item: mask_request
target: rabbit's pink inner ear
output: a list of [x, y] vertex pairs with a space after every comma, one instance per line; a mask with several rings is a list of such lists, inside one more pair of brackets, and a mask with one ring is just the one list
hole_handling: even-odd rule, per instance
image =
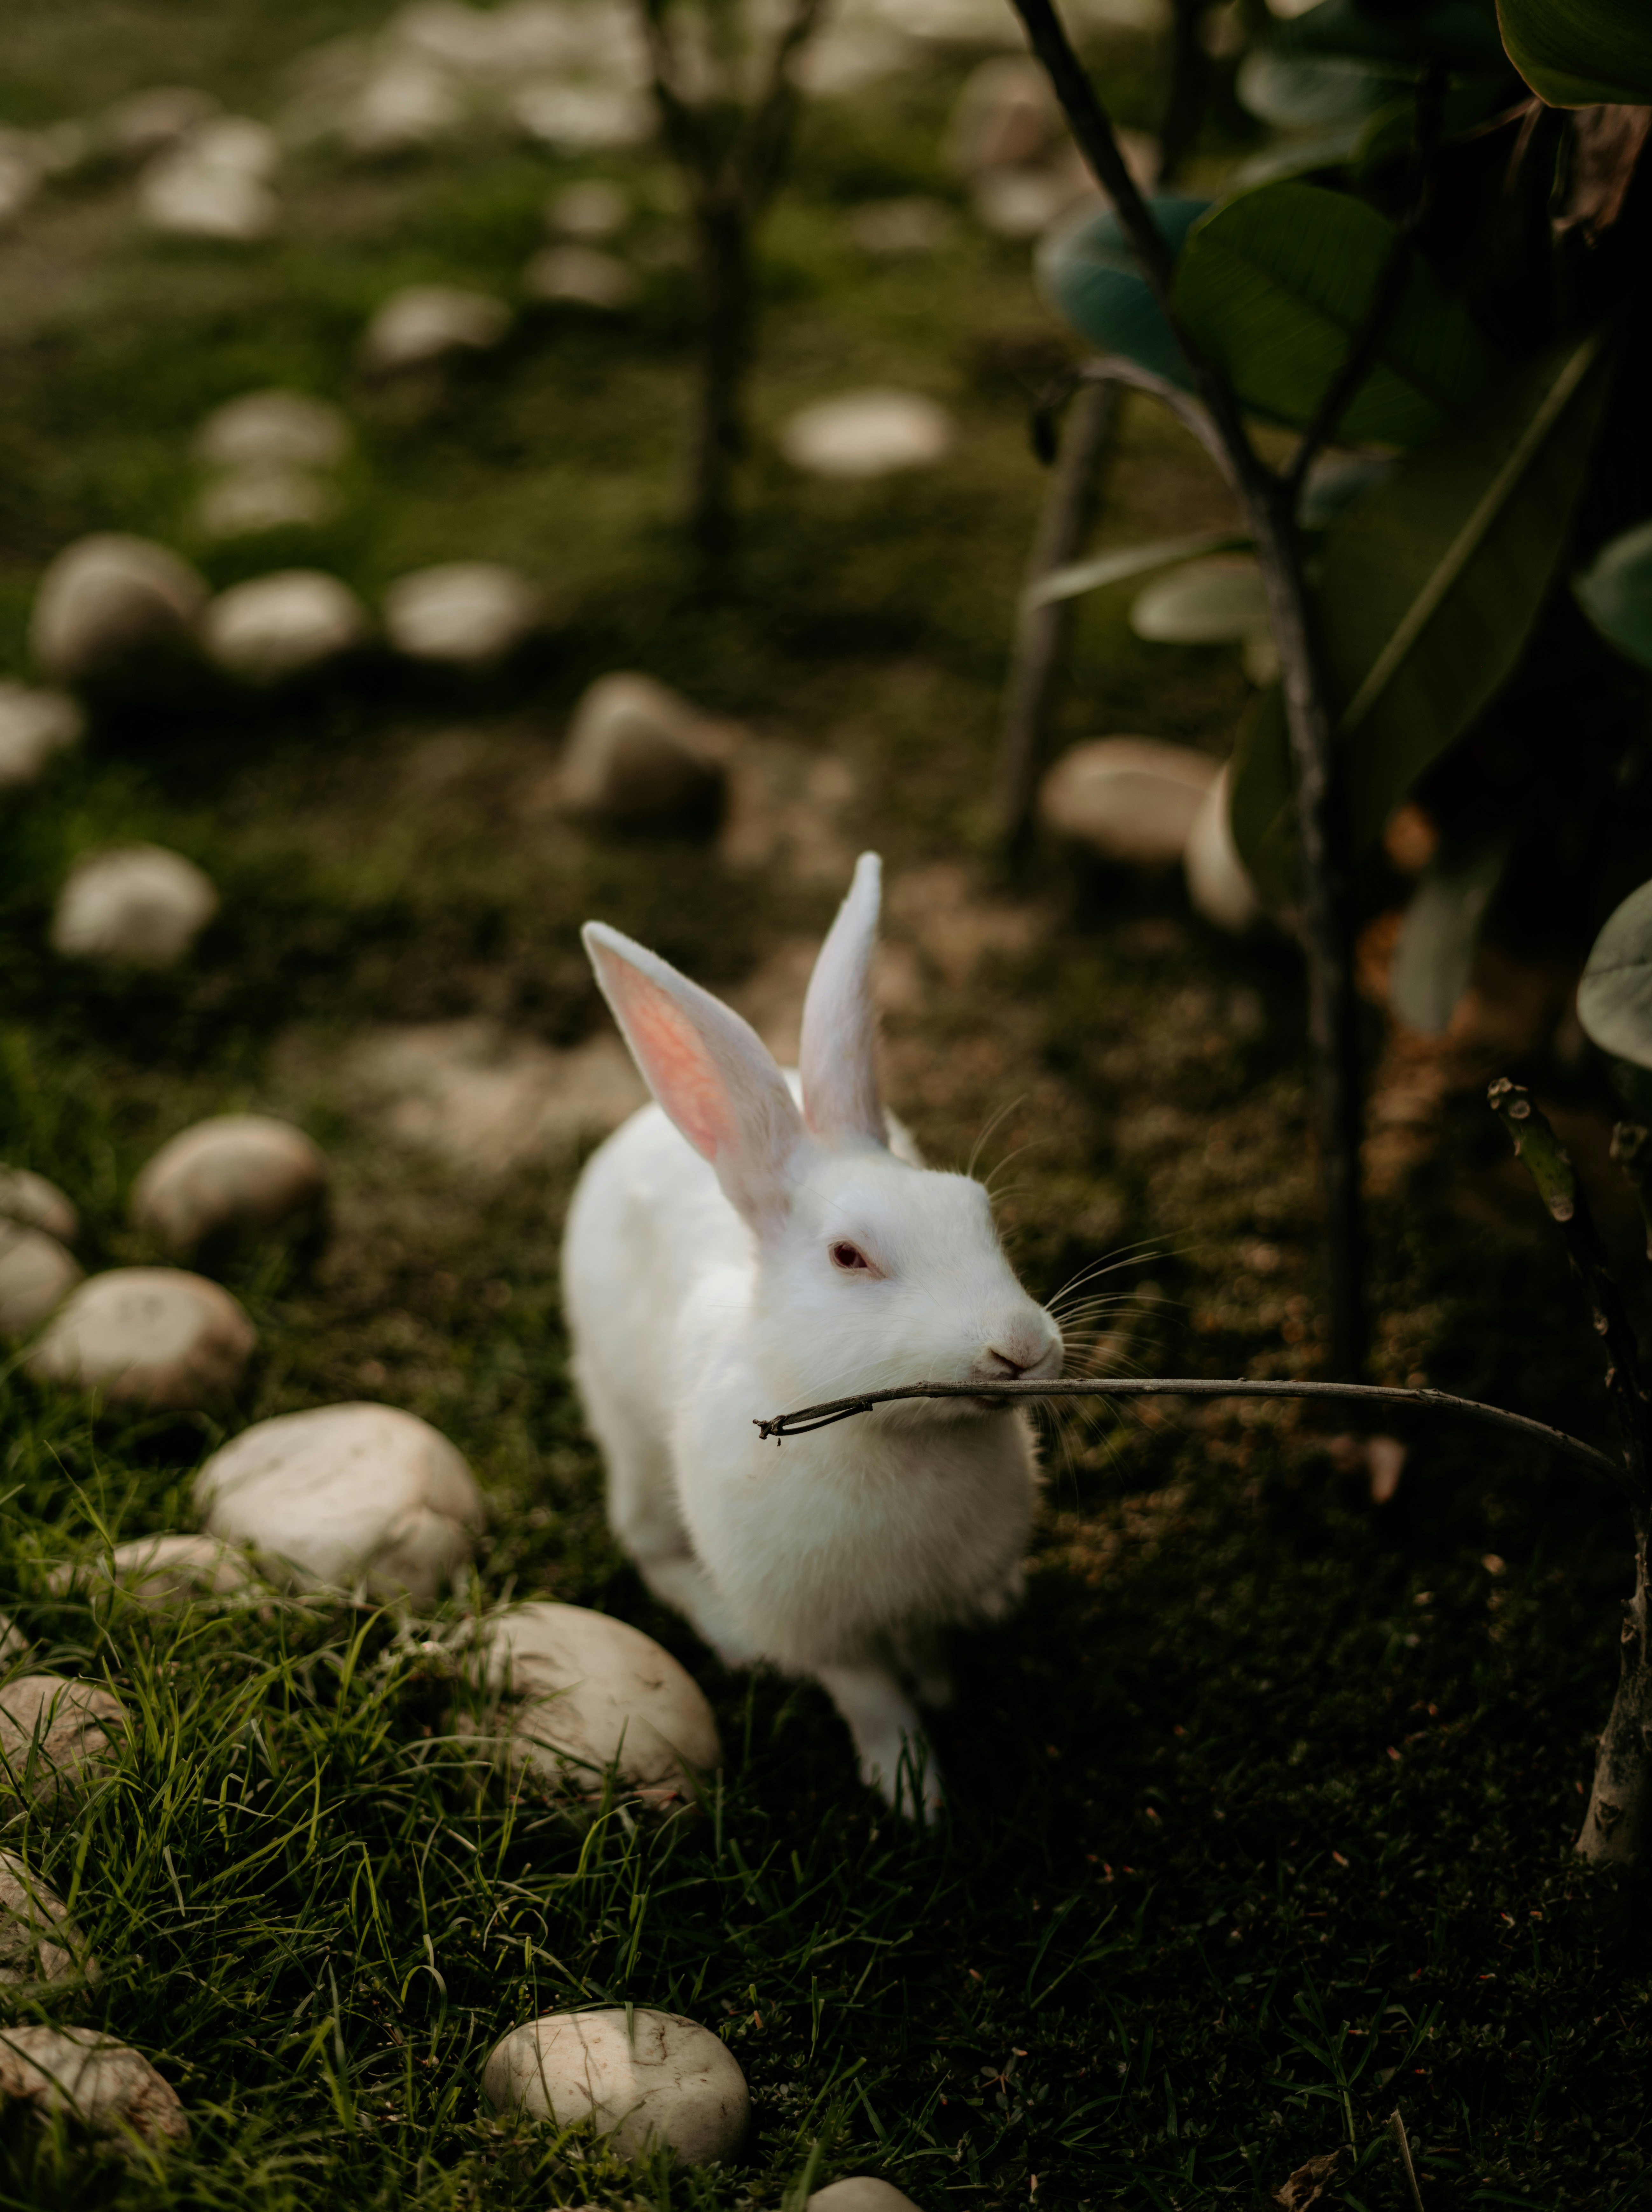
[[646, 1079], [674, 1123], [704, 1157], [713, 1161], [732, 1143], [736, 1133], [726, 1085], [698, 1032], [665, 991], [622, 959], [603, 957], [602, 970], [605, 988]]

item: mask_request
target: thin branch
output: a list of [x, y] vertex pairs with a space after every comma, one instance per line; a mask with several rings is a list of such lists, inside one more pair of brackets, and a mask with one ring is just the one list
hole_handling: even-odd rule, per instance
[[1400, 2152], [1415, 2212], [1425, 2212], [1416, 2174], [1406, 2130], [1400, 2110], [1396, 2107], [1391, 2116], [1389, 2125]]
[[823, 0], [796, 0], [791, 15], [781, 30], [774, 50], [768, 84], [752, 107], [738, 142], [735, 157], [736, 185], [742, 196], [748, 219], [755, 222], [772, 199], [782, 176], [799, 98], [791, 74], [793, 62], [814, 33], [823, 10]]
[[920, 1383], [877, 1390], [754, 1421], [761, 1437], [777, 1440], [832, 1425], [887, 1403], [917, 1399], [1040, 1401], [1071, 1397], [1252, 1397], [1353, 1401], [1455, 1414], [1536, 1442], [1622, 1482], [1625, 1467], [1599, 1449], [1537, 1420], [1430, 1389], [1318, 1381], [1139, 1377], [1060, 1378], [1042, 1382]]
[[1355, 334], [1341, 367], [1321, 400], [1283, 475], [1286, 495], [1293, 514], [1309, 467], [1323, 447], [1332, 439], [1345, 411], [1369, 375], [1401, 300], [1411, 266], [1412, 242], [1428, 213], [1431, 203], [1433, 172], [1445, 85], [1445, 75], [1437, 64], [1431, 64], [1418, 85], [1410, 199], [1380, 275], [1364, 323]]
[[1624, 1441], [1626, 1485], [1638, 1528], [1652, 1517], [1652, 1407], [1636, 1334], [1571, 1161], [1525, 1087], [1500, 1078], [1490, 1085], [1487, 1100], [1508, 1129], [1517, 1155], [1527, 1168], [1564, 1239], [1573, 1267], [1589, 1297], [1594, 1328], [1604, 1341], [1609, 1363], [1606, 1381]]
[[1241, 489], [1233, 456], [1221, 430], [1206, 407], [1198, 398], [1140, 364], [1123, 356], [1103, 356], [1082, 364], [1072, 373], [1074, 384], [1120, 386], [1139, 391], [1157, 398], [1175, 415], [1205, 448], [1232, 488]]

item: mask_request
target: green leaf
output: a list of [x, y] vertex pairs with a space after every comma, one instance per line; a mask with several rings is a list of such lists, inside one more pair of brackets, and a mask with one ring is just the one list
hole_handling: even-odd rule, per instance
[[1600, 1048], [1638, 1067], [1652, 1069], [1652, 881], [1631, 894], [1607, 920], [1590, 952], [1577, 993], [1577, 1016], [1585, 1032]]
[[1497, 0], [1498, 21], [1505, 47], [1517, 70], [1537, 94], [1551, 106], [1576, 107], [1603, 104], [1652, 105], [1652, 9], [1642, 0]]
[[1297, 894], [1297, 860], [1295, 829], [1294, 775], [1281, 686], [1276, 683], [1257, 695], [1242, 723], [1230, 770], [1229, 803], [1230, 823], [1236, 848], [1266, 906], [1277, 912], [1291, 907]]
[[1024, 611], [1074, 597], [1197, 556], [1248, 547], [1252, 541], [1247, 533], [1218, 532], [1120, 549], [1049, 571], [1026, 589], [1021, 604]]
[[1240, 165], [1228, 179], [1230, 191], [1236, 192], [1279, 180], [1344, 167], [1352, 162], [1375, 122], [1389, 111], [1386, 106], [1375, 119], [1364, 112], [1323, 130], [1285, 138], [1270, 144]]
[[1248, 54], [1236, 74], [1235, 88], [1240, 103], [1258, 118], [1280, 130], [1319, 131], [1367, 117], [1392, 100], [1407, 74], [1345, 59], [1295, 58], [1266, 48]]
[[1260, 568], [1254, 559], [1245, 562], [1206, 560], [1190, 563], [1150, 586], [1136, 599], [1130, 610], [1130, 626], [1138, 636], [1151, 641], [1199, 645], [1234, 644], [1269, 623], [1268, 609]]
[[[1193, 340], [1227, 375], [1248, 405], [1300, 426], [1311, 421], [1364, 324], [1397, 239], [1395, 227], [1361, 201], [1322, 186], [1285, 181], [1260, 187], [1220, 205], [1194, 226], [1177, 264], [1175, 305]], [[1401, 295], [1372, 366], [1336, 426], [1340, 439], [1412, 447], [1430, 438], [1477, 396], [1491, 371], [1495, 357], [1462, 301], [1447, 291], [1421, 255], [1412, 252]]]
[[[1409, 93], [1385, 106], [1363, 126], [1357, 146], [1350, 158], [1355, 180], [1362, 184], [1386, 164], [1409, 156], [1415, 140], [1418, 102]], [[1441, 105], [1437, 136], [1443, 144], [1477, 127], [1496, 112], [1503, 102], [1508, 87], [1480, 79], [1449, 88]]]
[[1310, 467], [1297, 508], [1297, 524], [1304, 531], [1322, 531], [1340, 519], [1360, 498], [1391, 476], [1396, 463], [1388, 459], [1353, 453], [1332, 453], [1321, 455]]
[[1574, 580], [1573, 591], [1588, 619], [1608, 641], [1643, 668], [1652, 669], [1652, 520], [1619, 536], [1602, 548], [1588, 570]]
[[1504, 380], [1476, 410], [1473, 424], [1403, 461], [1327, 538], [1316, 595], [1319, 635], [1333, 698], [1339, 703], [1348, 827], [1356, 852], [1374, 845], [1388, 815], [1421, 774], [1464, 733], [1512, 672], [1560, 566], [1603, 410], [1611, 372], [1604, 331], [1539, 356]]
[[1469, 982], [1484, 917], [1506, 869], [1514, 844], [1511, 833], [1455, 848], [1442, 848], [1423, 875], [1405, 914], [1391, 972], [1389, 998], [1394, 1012], [1411, 1029], [1430, 1036], [1442, 1033]]
[[[1192, 388], [1181, 347], [1113, 210], [1096, 215], [1085, 210], [1053, 228], [1039, 247], [1035, 263], [1038, 286], [1047, 303], [1093, 343], [1108, 352], [1119, 353], [1185, 389]], [[1147, 202], [1174, 254], [1180, 252], [1190, 228], [1212, 204], [1206, 200], [1166, 195]]]

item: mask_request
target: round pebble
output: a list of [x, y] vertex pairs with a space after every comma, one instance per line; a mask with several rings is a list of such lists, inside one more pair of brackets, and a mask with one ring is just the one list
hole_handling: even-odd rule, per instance
[[1201, 645], [1238, 643], [1257, 629], [1267, 629], [1269, 610], [1259, 563], [1253, 558], [1213, 558], [1191, 562], [1154, 581], [1138, 595], [1130, 609], [1130, 625], [1137, 635], [1152, 641]]
[[410, 1413], [380, 1404], [345, 1403], [284, 1415], [257, 1424], [210, 1457], [196, 1477], [194, 1500], [207, 1531], [232, 1543], [250, 1545], [270, 1571], [295, 1583], [349, 1589], [361, 1583], [378, 1600], [406, 1595], [421, 1603], [434, 1601], [471, 1559], [472, 1537], [484, 1518], [481, 1496], [465, 1460], [440, 1432]]
[[184, 139], [218, 112], [219, 102], [210, 92], [193, 87], [158, 87], [128, 96], [111, 109], [106, 124], [109, 140], [117, 153], [130, 160], [142, 160]]
[[625, 1622], [582, 1607], [538, 1600], [511, 1608], [484, 1621], [477, 1634], [488, 1680], [520, 1701], [511, 1720], [510, 1755], [577, 1795], [600, 1795], [604, 1771], [612, 1765], [621, 1783], [658, 1807], [691, 1798], [699, 1780], [714, 1775], [723, 1758], [710, 1704], [686, 1669], [650, 1638]]
[[246, 1552], [208, 1534], [178, 1533], [131, 1539], [86, 1564], [69, 1563], [52, 1571], [47, 1586], [58, 1596], [96, 1583], [115, 1585], [137, 1603], [156, 1612], [206, 1599], [234, 1599], [256, 1586], [257, 1579]]
[[230, 587], [209, 605], [202, 621], [202, 639], [209, 657], [228, 672], [247, 682], [269, 684], [308, 673], [361, 646], [371, 629], [367, 611], [356, 596], [337, 578], [317, 570], [292, 569], [255, 578]]
[[0, 1985], [21, 1987], [64, 1981], [78, 1976], [95, 1981], [99, 1971], [61, 1898], [15, 1853], [0, 1850]]
[[388, 586], [384, 601], [386, 628], [393, 647], [410, 658], [464, 668], [484, 667], [507, 655], [542, 625], [546, 612], [543, 595], [528, 580], [501, 564], [478, 562], [446, 563], [410, 573]]
[[447, 137], [464, 121], [465, 107], [461, 92], [447, 72], [414, 55], [395, 54], [370, 76], [354, 100], [342, 122], [343, 137], [351, 150], [367, 156], [386, 156], [422, 150]]
[[544, 302], [584, 305], [601, 310], [617, 310], [633, 302], [638, 289], [635, 274], [616, 257], [578, 244], [550, 246], [532, 257], [523, 271], [522, 287], [528, 297]]
[[47, 1673], [16, 1676], [0, 1687], [0, 1789], [45, 1806], [91, 1786], [112, 1771], [115, 1756], [109, 1730], [125, 1723], [124, 1710], [113, 1694], [89, 1682]]
[[0, 2038], [0, 2106], [14, 2102], [31, 2106], [42, 2119], [58, 2114], [69, 2115], [94, 2133], [109, 2136], [124, 2148], [131, 2133], [155, 2150], [189, 2140], [189, 2124], [174, 2091], [138, 2051], [95, 2030], [69, 2027], [10, 2026]]
[[550, 228], [565, 236], [594, 244], [611, 238], [624, 228], [629, 208], [629, 198], [619, 185], [602, 179], [587, 179], [559, 188], [546, 204], [545, 218]]
[[52, 948], [65, 957], [97, 958], [158, 969], [173, 964], [189, 951], [200, 930], [218, 909], [218, 895], [203, 872], [181, 855], [152, 846], [134, 846], [88, 856], [77, 862], [58, 897], [52, 928]]
[[315, 1225], [325, 1208], [329, 1174], [327, 1158], [303, 1132], [278, 1118], [248, 1114], [216, 1116], [195, 1125], [170, 1139], [142, 1169], [132, 1190], [131, 1209], [134, 1224], [157, 1237], [174, 1256], [190, 1257], [203, 1247], [244, 1236], [279, 1230], [295, 1233]]
[[945, 411], [921, 394], [877, 388], [812, 404], [793, 415], [782, 427], [779, 441], [785, 458], [799, 471], [826, 477], [863, 479], [938, 464], [952, 448], [955, 427]]
[[58, 753], [77, 744], [83, 732], [84, 715], [77, 702], [65, 693], [33, 688], [16, 683], [0, 681], [0, 788], [26, 785], [38, 780]]
[[273, 387], [244, 394], [219, 406], [205, 419], [195, 436], [194, 451], [209, 467], [229, 469], [268, 468], [325, 469], [339, 466], [349, 456], [353, 441], [349, 422], [340, 409], [309, 394]]
[[1120, 737], [1095, 740], [1075, 746], [1058, 760], [1042, 781], [1038, 809], [1046, 827], [1059, 836], [1090, 845], [1109, 860], [1157, 867], [1180, 862], [1198, 811], [1218, 772], [1218, 764], [1204, 753], [1151, 739]]
[[1235, 934], [1246, 933], [1262, 919], [1265, 909], [1255, 886], [1243, 864], [1232, 836], [1229, 805], [1229, 767], [1224, 763], [1207, 790], [1191, 825], [1183, 853], [1183, 866], [1190, 901], [1196, 911], [1221, 929]]
[[888, 2182], [875, 2177], [861, 2175], [846, 2178], [810, 2194], [805, 2212], [917, 2212], [913, 2200]]
[[268, 183], [279, 158], [279, 144], [268, 127], [246, 118], [218, 117], [204, 123], [149, 161], [138, 180], [139, 212], [152, 227], [173, 234], [233, 242], [250, 242], [267, 237], [276, 227], [280, 210]]
[[44, 1379], [100, 1390], [106, 1401], [170, 1411], [213, 1407], [234, 1394], [256, 1343], [256, 1332], [242, 1307], [222, 1287], [197, 1275], [171, 1268], [130, 1267], [96, 1275], [86, 1280], [58, 1312], [27, 1358], [31, 1371]]
[[373, 372], [388, 373], [429, 364], [458, 354], [488, 350], [502, 342], [510, 326], [513, 313], [506, 303], [489, 295], [456, 287], [432, 285], [408, 288], [388, 299], [374, 317], [362, 340], [362, 365]]
[[560, 799], [568, 811], [623, 827], [657, 826], [714, 814], [724, 799], [733, 742], [727, 726], [712, 721], [677, 694], [642, 674], [618, 672], [599, 678], [589, 687], [576, 706], [559, 772]]
[[205, 584], [196, 572], [166, 547], [134, 537], [102, 533], [76, 541], [55, 557], [41, 580], [32, 615], [31, 645], [36, 661], [52, 679], [73, 685], [126, 682], [161, 665], [173, 665], [189, 650], [193, 623], [207, 597]]
[[510, 100], [511, 115], [526, 133], [565, 154], [595, 152], [643, 145], [653, 136], [656, 118], [652, 102], [644, 94], [622, 86], [575, 83], [550, 80], [523, 87]]
[[64, 1243], [71, 1243], [79, 1233], [78, 1212], [65, 1194], [46, 1179], [29, 1170], [0, 1166], [0, 1221], [39, 1229]]
[[82, 1269], [63, 1245], [47, 1233], [0, 1220], [0, 1338], [21, 1336], [28, 1333], [56, 1310], [82, 1279]]
[[192, 507], [193, 527], [208, 538], [227, 540], [281, 529], [315, 527], [329, 520], [338, 509], [338, 494], [331, 483], [297, 468], [261, 467], [228, 470], [204, 485]]
[[718, 2036], [687, 2018], [650, 2009], [613, 2008], [588, 2012], [550, 2014], [516, 2027], [497, 2043], [483, 2068], [482, 2091], [496, 2111], [519, 2110], [562, 2126], [589, 2124], [623, 2157], [636, 2156], [651, 2146], [664, 2147], [683, 2165], [701, 2166], [732, 2156], [744, 2141], [750, 2121], [750, 2094], [739, 2065]]

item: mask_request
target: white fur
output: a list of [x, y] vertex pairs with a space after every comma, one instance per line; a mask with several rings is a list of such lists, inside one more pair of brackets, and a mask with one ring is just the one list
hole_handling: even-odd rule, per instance
[[[883, 1386], [1059, 1373], [1063, 1346], [1054, 1322], [1021, 1290], [1002, 1252], [984, 1188], [974, 1180], [924, 1169], [900, 1131], [888, 1145], [877, 1089], [871, 974], [880, 889], [878, 857], [867, 854], [818, 959], [805, 1006], [799, 1077], [783, 1075], [746, 1023], [653, 955], [600, 924], [584, 932], [593, 967], [655, 1097], [593, 1155], [574, 1194], [563, 1249], [564, 1287], [579, 1389], [607, 1465], [610, 1522], [651, 1586], [732, 1663], [764, 1662], [820, 1680], [851, 1727], [864, 1776], [896, 1803], [922, 1771], [924, 1801], [939, 1802], [936, 1770], [909, 1694], [944, 1700], [937, 1635], [951, 1622], [999, 1614], [1017, 1597], [1036, 1484], [1034, 1433], [1023, 1413], [970, 1401], [908, 1401], [778, 1445], [758, 1439], [756, 1418]], [[831, 1255], [847, 1242], [873, 1264], [846, 1270]]]

